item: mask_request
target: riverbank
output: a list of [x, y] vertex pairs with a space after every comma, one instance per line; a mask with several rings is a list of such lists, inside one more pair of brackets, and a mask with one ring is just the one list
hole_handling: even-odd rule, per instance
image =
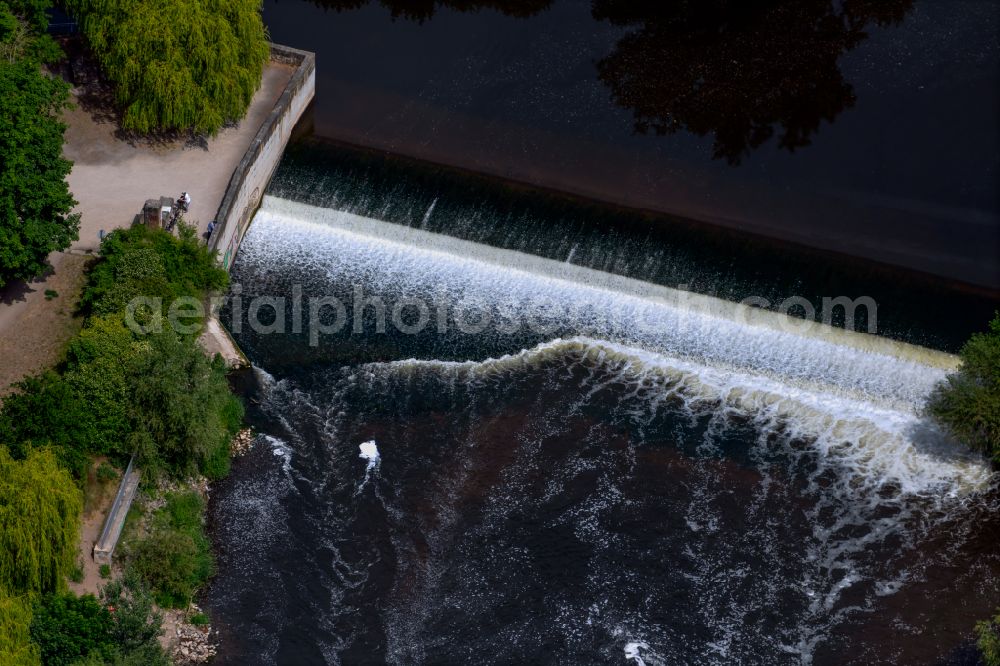
[[[187, 219], [204, 234], [208, 223], [213, 220], [235, 169], [240, 164], [291, 77], [294, 68], [277, 61], [265, 68], [262, 84], [242, 122], [197, 145], [182, 141], [164, 142], [127, 141], [119, 136], [116, 124], [102, 113], [79, 103], [81, 90], [75, 90], [76, 107], [64, 113], [67, 128], [64, 155], [75, 163], [68, 180], [81, 216], [80, 236], [67, 252], [54, 253], [48, 258], [53, 270], [35, 281], [11, 284], [0, 292], [0, 356], [5, 360], [0, 369], [0, 398], [10, 391], [10, 385], [55, 363], [83, 320], [73, 315], [82, 288], [86, 262], [99, 248], [101, 232], [130, 226], [147, 198], [178, 195], [183, 189], [191, 192], [193, 199]], [[47, 299], [46, 292], [58, 293]]]

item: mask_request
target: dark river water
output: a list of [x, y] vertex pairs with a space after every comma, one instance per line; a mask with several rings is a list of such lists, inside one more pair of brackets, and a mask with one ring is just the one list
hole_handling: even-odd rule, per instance
[[874, 3], [833, 0], [651, 0], [382, 0], [265, 0], [264, 15], [273, 40], [317, 52], [317, 94], [313, 119], [315, 134], [639, 208], [649, 209], [878, 260], [1000, 290], [1000, 5], [992, 0], [880, 0]]
[[[955, 321], [924, 317], [919, 287], [882, 284], [894, 274], [870, 267], [844, 276], [834, 261], [763, 243], [731, 250], [767, 259], [765, 271], [723, 250], [746, 239], [684, 233], [651, 236], [635, 219], [577, 207], [470, 181], [467, 177], [390, 164], [307, 140], [291, 148], [241, 247], [232, 272], [234, 299], [222, 315], [255, 366], [240, 382], [258, 436], [255, 448], [214, 491], [211, 509], [220, 566], [205, 603], [223, 632], [223, 663], [643, 663], [965, 663], [973, 623], [991, 611], [1000, 593], [996, 480], [989, 465], [951, 441], [921, 415], [922, 403], [955, 358], [911, 342], [948, 341], [967, 335]], [[793, 293], [815, 303], [836, 284], [849, 296], [879, 293], [877, 336], [844, 330], [767, 310], [740, 311], [733, 301], [754, 293], [774, 303]], [[715, 288], [677, 289], [700, 274]], [[969, 307], [990, 308], [990, 300], [968, 298]]]
[[[203, 602], [220, 632], [222, 664], [973, 664], [972, 625], [991, 614], [1000, 599], [1000, 489], [992, 466], [951, 440], [922, 414], [926, 397], [957, 362], [951, 353], [996, 310], [997, 10], [984, 2], [499, 2], [285, 2], [264, 4], [272, 39], [319, 52], [313, 130], [290, 146], [233, 264], [231, 298], [221, 316], [254, 365], [234, 380], [247, 403], [256, 445], [213, 490], [210, 512], [219, 568]], [[385, 149], [505, 177], [501, 180], [384, 155]], [[549, 186], [648, 211], [606, 207], [548, 191]]]

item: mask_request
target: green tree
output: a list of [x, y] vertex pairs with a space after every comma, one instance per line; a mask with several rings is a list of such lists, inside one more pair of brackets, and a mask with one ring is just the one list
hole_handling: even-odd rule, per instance
[[961, 365], [958, 372], [951, 374], [936, 389], [930, 398], [928, 405], [929, 413], [948, 428], [955, 435], [970, 446], [1000, 461], [1000, 312], [991, 323], [988, 332], [974, 334], [960, 351]]
[[7, 666], [38, 666], [40, 662], [38, 646], [30, 640], [30, 626], [32, 619], [32, 606], [30, 600], [26, 597], [10, 596], [0, 588], [0, 664]]
[[197, 0], [67, 0], [67, 6], [79, 19], [84, 34], [107, 76], [116, 86], [116, 97], [123, 110], [122, 124], [125, 129], [145, 133], [161, 130], [193, 130], [199, 133], [214, 133], [226, 123], [242, 119], [260, 83], [263, 67], [269, 56], [269, 46], [260, 13], [261, 0], [229, 0], [225, 2], [205, 2]]
[[73, 567], [76, 554], [79, 519], [82, 508], [82, 494], [70, 475], [58, 466], [55, 456], [48, 450], [33, 450], [24, 461], [14, 461], [5, 449], [0, 446], [0, 580], [14, 593], [45, 593], [59, 591], [65, 584], [65, 578]]
[[150, 648], [159, 648], [158, 638], [162, 633], [162, 614], [155, 609], [152, 597], [135, 570], [128, 570], [123, 577], [104, 586], [101, 595], [113, 619], [110, 631], [112, 640], [122, 654], [146, 653]]
[[164, 313], [173, 299], [183, 296], [202, 298], [207, 291], [223, 291], [228, 286], [228, 274], [216, 264], [214, 253], [198, 240], [195, 229], [186, 225], [180, 225], [178, 237], [166, 232], [139, 225], [130, 228], [117, 230], [105, 238], [101, 247], [102, 261], [92, 269], [81, 302], [83, 309], [90, 314], [103, 314], [122, 311], [132, 298], [139, 296], [164, 299]]
[[22, 17], [36, 30], [44, 30], [48, 24], [48, 18], [45, 11], [52, 6], [51, 0], [7, 0], [7, 4], [13, 13]]
[[7, 443], [9, 453], [14, 459], [22, 460], [39, 447], [50, 447], [61, 464], [78, 478], [82, 478], [87, 464], [86, 453], [93, 443], [93, 411], [83, 402], [64, 378], [53, 371], [47, 371], [37, 376], [27, 378], [16, 385], [17, 392], [6, 397], [0, 415], [0, 441]]
[[106, 608], [100, 604], [94, 596], [89, 594], [78, 597], [71, 593], [45, 595], [36, 605], [30, 628], [31, 638], [39, 647], [42, 660], [46, 666], [67, 666], [93, 653], [109, 658], [112, 651], [111, 627], [113, 618]]
[[166, 326], [161, 333], [148, 336], [151, 352], [142, 359], [137, 371], [138, 380], [133, 387], [132, 396], [135, 419], [130, 444], [144, 467], [163, 465], [176, 476], [186, 476], [200, 471], [210, 478], [221, 478], [228, 472], [229, 444], [242, 418], [242, 406], [229, 390], [224, 363], [219, 358], [209, 359], [193, 339], [178, 335]]
[[0, 61], [0, 287], [13, 279], [31, 279], [44, 270], [49, 252], [66, 249], [78, 236], [79, 215], [69, 214], [75, 203], [69, 191], [66, 179], [72, 164], [61, 156], [65, 126], [59, 119], [60, 112], [68, 106], [68, 85], [60, 79], [43, 74], [37, 61], [31, 58], [22, 58], [11, 62]]

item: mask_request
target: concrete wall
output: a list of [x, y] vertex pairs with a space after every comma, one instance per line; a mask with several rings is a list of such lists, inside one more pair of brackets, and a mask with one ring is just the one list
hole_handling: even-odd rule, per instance
[[111, 564], [114, 550], [121, 534], [125, 519], [136, 493], [141, 476], [139, 470], [134, 468], [134, 456], [133, 456], [121, 480], [116, 496], [107, 516], [101, 533], [93, 548], [93, 559], [99, 564]]
[[314, 96], [315, 90], [315, 57], [312, 53], [272, 44], [270, 60], [296, 66], [296, 70], [275, 106], [256, 135], [243, 158], [233, 173], [215, 218], [216, 225], [208, 245], [217, 252], [220, 263], [227, 271], [231, 266], [242, 238], [281, 159], [294, 127]]

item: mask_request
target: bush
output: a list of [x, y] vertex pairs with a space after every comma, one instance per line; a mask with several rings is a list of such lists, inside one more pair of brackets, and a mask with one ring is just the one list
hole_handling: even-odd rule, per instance
[[151, 351], [139, 366], [137, 376], [143, 378], [132, 387], [132, 403], [136, 418], [129, 442], [144, 467], [161, 465], [177, 477], [191, 476], [200, 470], [211, 479], [219, 479], [228, 472], [229, 444], [236, 431], [231, 426], [233, 413], [242, 417], [242, 406], [229, 390], [224, 362], [208, 359], [195, 341], [177, 335], [168, 327], [160, 333], [149, 337]]
[[990, 620], [981, 622], [976, 625], [977, 645], [983, 657], [983, 660], [986, 666], [1000, 666], [1000, 615]]
[[85, 403], [80, 400], [70, 385], [54, 372], [48, 371], [34, 377], [29, 377], [16, 385], [17, 392], [6, 397], [0, 415], [0, 441], [8, 443], [10, 455], [16, 459], [24, 459], [33, 449], [50, 446], [63, 467], [70, 470], [76, 478], [83, 478], [88, 467], [85, 452], [94, 446], [94, 434], [93, 413]]
[[108, 583], [102, 590], [101, 595], [113, 619], [110, 631], [112, 641], [122, 655], [155, 653], [159, 647], [158, 638], [162, 633], [162, 615], [155, 609], [151, 595], [135, 571], [130, 570], [125, 572], [122, 578]]
[[122, 311], [130, 300], [139, 295], [163, 299], [165, 312], [171, 300], [183, 296], [202, 299], [206, 292], [224, 290], [228, 285], [228, 274], [217, 266], [213, 252], [200, 242], [194, 229], [185, 225], [180, 227], [178, 238], [163, 230], [136, 225], [128, 229], [119, 229], [106, 236], [101, 246], [102, 261], [91, 270], [87, 287], [81, 300], [82, 308], [89, 314], [103, 314]]
[[135, 2], [131, 0], [67, 0], [67, 6], [80, 20], [82, 31], [107, 76], [116, 87], [116, 99], [123, 109], [123, 129], [144, 133], [162, 130], [193, 130], [199, 133], [214, 133], [226, 123], [242, 119], [260, 83], [263, 69], [269, 57], [269, 46], [260, 13], [261, 0], [228, 0], [224, 2], [203, 2], [199, 0], [166, 0], [158, 2]]
[[80, 516], [82, 508], [82, 494], [70, 475], [60, 468], [53, 454], [46, 450], [32, 451], [24, 461], [13, 461], [6, 450], [0, 446], [0, 563], [0, 581], [11, 591], [18, 593], [49, 593], [61, 590], [75, 563]]
[[961, 365], [959, 371], [949, 376], [934, 392], [930, 398], [928, 406], [929, 413], [948, 428], [953, 434], [973, 448], [993, 457], [1000, 462], [1000, 313], [990, 324], [990, 332], [974, 334], [960, 351]]
[[112, 618], [107, 609], [99, 603], [93, 595], [76, 596], [72, 594], [45, 595], [35, 607], [30, 627], [31, 639], [38, 645], [43, 663], [47, 666], [66, 666], [93, 653], [106, 657], [111, 655], [111, 636]]
[[153, 590], [157, 603], [165, 607], [185, 607], [190, 603], [197, 590], [207, 581], [215, 570], [209, 541], [204, 532], [202, 518], [204, 503], [197, 493], [188, 491], [167, 494], [165, 505], [152, 518], [149, 534], [127, 547], [127, 556], [132, 567]]
[[189, 619], [190, 624], [197, 626], [207, 626], [210, 622], [208, 616], [204, 613], [194, 613]]
[[98, 467], [96, 473], [97, 481], [102, 484], [112, 482], [119, 478], [119, 474], [117, 470], [106, 462], [102, 462]]
[[111, 569], [110, 565], [106, 564], [102, 564], [99, 568], [99, 574], [102, 579], [109, 579], [111, 576]]

